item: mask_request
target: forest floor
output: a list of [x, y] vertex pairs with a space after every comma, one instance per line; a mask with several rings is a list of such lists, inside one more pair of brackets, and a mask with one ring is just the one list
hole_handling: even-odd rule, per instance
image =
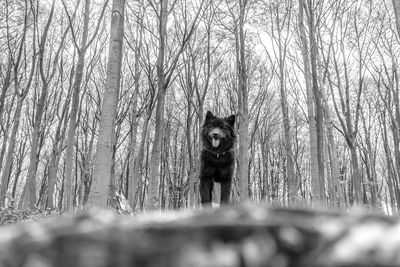
[[236, 267], [240, 266], [249, 267], [271, 266], [276, 267], [342, 267], [347, 266], [370, 267], [389, 267], [400, 266], [400, 221], [399, 217], [377, 215], [361, 212], [345, 212], [320, 210], [276, 208], [257, 205], [233, 205], [215, 209], [202, 209], [191, 211], [150, 212], [131, 216], [120, 216], [115, 212], [94, 210], [73, 214], [37, 210], [29, 211], [20, 211], [11, 208], [0, 210], [0, 225], [15, 224], [7, 227], [0, 227], [0, 267], [21, 267], [32, 266], [43, 267], [64, 266], [87, 267], [91, 266], [102, 267], [114, 266], [119, 267], [135, 266], [152, 267], [158, 266], [177, 267], [189, 266], [196, 267]]
[[26, 222], [33, 222], [52, 217], [60, 216], [61, 215], [58, 211], [54, 210], [46, 210], [36, 209], [24, 210], [20, 210], [13, 206], [9, 207], [0, 209], [0, 227], [12, 224], [16, 224]]

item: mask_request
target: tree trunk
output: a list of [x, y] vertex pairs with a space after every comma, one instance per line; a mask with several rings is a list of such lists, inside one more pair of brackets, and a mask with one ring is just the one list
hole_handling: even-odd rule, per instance
[[26, 183], [22, 194], [19, 207], [23, 209], [33, 208], [36, 203], [36, 177], [38, 162], [38, 151], [41, 127], [42, 119], [44, 112], [45, 101], [47, 97], [48, 91], [48, 85], [46, 82], [42, 87], [40, 98], [38, 102], [34, 122], [34, 126], [29, 159], [29, 163], [30, 161]]
[[102, 208], [106, 207], [108, 198], [113, 196], [113, 185], [111, 185], [114, 163], [113, 158], [115, 147], [115, 124], [118, 98], [119, 93], [122, 59], [123, 54], [122, 50], [124, 31], [124, 16], [125, 0], [113, 0], [112, 10], [109, 53], [108, 57], [107, 76], [99, 127], [99, 134], [97, 142], [97, 146], [93, 174], [93, 179], [90, 193], [87, 205], [93, 207], [98, 207]]
[[[297, 183], [295, 174], [294, 169], [294, 163], [291, 140], [291, 128], [290, 123], [288, 102], [287, 95], [286, 81], [285, 70], [286, 54], [287, 44], [282, 42], [282, 30], [278, 24], [278, 27], [278, 54], [279, 52], [278, 59], [280, 96], [280, 100], [283, 123], [284, 140], [285, 146], [286, 168], [286, 173], [288, 192], [288, 206], [295, 206], [297, 198]], [[278, 10], [277, 11], [277, 21], [280, 21]]]
[[[147, 111], [146, 116], [144, 120], [142, 129], [140, 142], [137, 156], [136, 157], [134, 168], [132, 171], [133, 173], [133, 178], [132, 180], [137, 182], [138, 186], [139, 185], [139, 181], [144, 181], [143, 172], [143, 167], [144, 154], [146, 137], [148, 129], [148, 127], [152, 112], [152, 110], [149, 106], [149, 108]], [[134, 194], [134, 201], [133, 205], [131, 204], [132, 209], [136, 210], [136, 205], [139, 198], [141, 194], [136, 192], [141, 191], [136, 187], [135, 191], [131, 193]]]
[[[25, 17], [24, 23], [24, 27], [21, 39], [21, 43], [18, 50], [17, 60], [13, 64], [14, 74], [13, 78], [15, 91], [15, 95], [17, 98], [17, 105], [15, 109], [13, 125], [12, 127], [10, 136], [4, 136], [3, 140], [3, 144], [0, 162], [0, 166], [2, 166], [8, 137], [9, 139], [6, 161], [1, 178], [0, 201], [0, 207], [4, 207], [7, 199], [7, 192], [13, 164], [14, 160], [14, 154], [17, 138], [17, 131], [18, 131], [21, 118], [21, 113], [24, 100], [30, 88], [36, 68], [36, 31], [33, 29], [32, 40], [32, 60], [30, 72], [26, 88], [20, 91], [20, 82], [18, 70], [21, 62], [20, 60], [22, 55], [25, 44], [27, 29], [27, 17]], [[3, 117], [4, 109], [4, 104], [6, 96], [6, 93], [10, 85], [12, 68], [10, 64], [7, 70], [6, 78], [4, 77], [2, 93], [0, 97], [0, 128], [4, 127]], [[53, 4], [49, 19], [51, 22], [54, 6], [54, 1]], [[26, 4], [25, 9], [25, 15], [27, 16], [28, 9]]]
[[45, 73], [44, 66], [44, 56], [49, 28], [54, 14], [55, 1], [53, 0], [50, 13], [45, 27], [42, 34], [39, 46], [39, 66], [40, 76], [42, 83], [42, 88], [39, 99], [37, 104], [36, 111], [33, 124], [33, 131], [30, 154], [29, 157], [29, 165], [26, 183], [23, 189], [22, 195], [20, 200], [19, 207], [25, 209], [29, 208], [33, 208], [36, 204], [37, 200], [36, 193], [36, 178], [38, 163], [38, 159], [40, 152], [39, 147], [42, 118], [45, 111], [46, 100], [48, 93], [48, 89], [50, 80]]
[[331, 182], [330, 180], [332, 190], [331, 191], [331, 206], [334, 207], [340, 208], [340, 204], [343, 203], [343, 195], [340, 190], [339, 179], [337, 153], [336, 144], [333, 133], [333, 126], [329, 115], [327, 118], [327, 133], [328, 149], [331, 174]]
[[395, 19], [396, 21], [396, 26], [399, 37], [400, 37], [400, 0], [392, 0], [394, 8]]
[[73, 93], [72, 98], [70, 114], [69, 119], [69, 125], [67, 137], [66, 153], [65, 158], [66, 156], [65, 184], [64, 210], [71, 211], [73, 207], [73, 190], [72, 183], [73, 166], [74, 162], [73, 158], [75, 142], [75, 138], [77, 125], [77, 117], [79, 106], [79, 102], [80, 88], [82, 80], [85, 63], [86, 43], [87, 45], [89, 25], [90, 5], [91, 5], [90, 0], [85, 0], [84, 9], [84, 16], [83, 27], [81, 43], [78, 49], [78, 60], [75, 71], [74, 76], [74, 82], [72, 88]]
[[[191, 133], [193, 117], [192, 112], [193, 89], [191, 85], [187, 90], [189, 91], [187, 97], [187, 103], [188, 107], [186, 119], [186, 140], [187, 144], [188, 162], [188, 174], [187, 172], [189, 183], [189, 195], [188, 200], [190, 209], [195, 207], [195, 194], [194, 187], [196, 177], [195, 174], [196, 173], [194, 161], [194, 152], [195, 148], [192, 145], [192, 137]], [[187, 79], [191, 79], [190, 75], [188, 75]], [[192, 66], [194, 69], [194, 59]], [[192, 71], [195, 72], [195, 70]]]
[[240, 139], [239, 146], [239, 159], [238, 178], [240, 197], [241, 202], [247, 201], [249, 198], [249, 191], [248, 170], [249, 154], [248, 150], [249, 144], [249, 135], [248, 131], [249, 125], [248, 102], [248, 93], [247, 74], [245, 52], [245, 38], [244, 33], [245, 11], [247, 3], [247, 0], [239, 0], [239, 21], [237, 37], [237, 49], [238, 87], [239, 101], [241, 104], [239, 118], [240, 121], [239, 126], [239, 135]]
[[10, 136], [10, 138], [7, 152], [6, 161], [3, 171], [1, 180], [0, 199], [0, 207], [4, 207], [6, 203], [7, 195], [7, 191], [12, 170], [12, 166], [14, 161], [14, 155], [16, 143], [17, 136], [17, 132], [19, 127], [21, 116], [23, 101], [25, 97], [18, 97], [17, 105], [16, 110], [14, 114], [14, 121]]
[[133, 99], [132, 116], [131, 142], [130, 147], [130, 158], [129, 167], [128, 188], [128, 198], [130, 206], [134, 209], [135, 205], [136, 193], [138, 185], [138, 176], [135, 176], [135, 170], [137, 163], [137, 157], [135, 157], [135, 149], [137, 141], [137, 131], [139, 120], [137, 117], [137, 106], [139, 94], [139, 86], [141, 73], [140, 68], [140, 60], [142, 41], [142, 28], [141, 24], [140, 24], [142, 20], [138, 18], [137, 23], [138, 23], [137, 28], [138, 27], [137, 33], [139, 34], [139, 39], [136, 43], [135, 58], [135, 63], [134, 68], [135, 74], [134, 78], [135, 88]]
[[[65, 138], [65, 134], [67, 125], [66, 121], [67, 119], [67, 110], [69, 103], [70, 93], [68, 93], [67, 98], [64, 102], [60, 118], [56, 130], [54, 140], [52, 147], [50, 159], [49, 168], [47, 192], [48, 199], [47, 200], [47, 205], [49, 209], [53, 209], [55, 206], [54, 196], [56, 180], [57, 180], [57, 175], [59, 163], [61, 156], [62, 149]], [[71, 92], [71, 90], [68, 91]]]
[[396, 189], [395, 189], [393, 180], [396, 179], [396, 174], [394, 169], [393, 162], [391, 155], [391, 151], [389, 146], [387, 128], [386, 124], [386, 120], [387, 119], [383, 118], [381, 124], [382, 122], [381, 129], [381, 133], [383, 141], [383, 145], [384, 149], [386, 162], [387, 176], [386, 181], [387, 179], [387, 185], [389, 193], [390, 196], [389, 196], [391, 207], [393, 213], [397, 213], [396, 204], [398, 205], [399, 202], [396, 193], [395, 194]]
[[135, 91], [135, 94], [133, 102], [134, 107], [133, 108], [132, 115], [130, 139], [129, 148], [129, 160], [128, 165], [129, 173], [127, 179], [128, 186], [127, 190], [128, 194], [128, 202], [131, 207], [134, 208], [135, 202], [135, 195], [138, 183], [137, 176], [136, 178], [134, 174], [135, 166], [137, 163], [137, 158], [135, 154], [135, 150], [137, 142], [138, 120], [135, 107], [137, 104], [137, 96]]
[[354, 182], [353, 187], [354, 185], [356, 203], [359, 204], [363, 203], [362, 198], [362, 178], [359, 166], [357, 150], [355, 146], [354, 145], [350, 146], [351, 160], [351, 161], [353, 172], [353, 180]]
[[[95, 137], [95, 133], [93, 132], [92, 132], [84, 162], [83, 163], [83, 178], [82, 182], [83, 186], [82, 191], [81, 206], [85, 206], [88, 200], [90, 192], [92, 181], [92, 167], [93, 157], [92, 153], [94, 144]], [[91, 129], [96, 129], [97, 121], [96, 119], [93, 119], [92, 125]]]
[[309, 51], [306, 37], [306, 33], [304, 23], [304, 0], [299, 0], [299, 30], [301, 42], [301, 47], [304, 66], [304, 72], [306, 87], [308, 118], [310, 139], [311, 173], [312, 205], [320, 205], [322, 198], [320, 188], [321, 188], [320, 184], [319, 173], [318, 155], [317, 136], [315, 115], [314, 106], [314, 98], [312, 90], [312, 79], [310, 66], [310, 62]]
[[159, 26], [159, 42], [157, 64], [157, 82], [158, 92], [156, 109], [155, 128], [155, 132], [152, 151], [151, 153], [150, 168], [150, 178], [148, 196], [146, 204], [146, 209], [155, 210], [159, 208], [159, 191], [158, 193], [160, 174], [161, 152], [162, 141], [164, 129], [164, 111], [166, 91], [166, 85], [164, 69], [165, 53], [166, 31], [168, 16], [168, 0], [160, 1]]
[[164, 114], [165, 98], [166, 92], [163, 87], [164, 82], [164, 76], [165, 75], [161, 74], [162, 77], [158, 76], [159, 82], [158, 81], [159, 90], [157, 100], [156, 110], [155, 129], [155, 133], [153, 145], [150, 162], [150, 178], [149, 185], [148, 198], [146, 204], [146, 209], [155, 210], [160, 207], [159, 198], [159, 186], [160, 172], [161, 154], [161, 150], [164, 128]]
[[17, 187], [20, 175], [22, 171], [23, 161], [24, 157], [25, 159], [25, 154], [27, 142], [27, 138], [24, 138], [23, 142], [22, 139], [20, 144], [19, 151], [19, 156], [16, 161], [17, 162], [16, 167], [14, 178], [14, 182], [11, 195], [12, 199], [15, 199]]
[[309, 17], [308, 22], [310, 45], [310, 58], [312, 78], [312, 90], [314, 98], [315, 116], [316, 121], [317, 153], [318, 170], [319, 184], [319, 188], [314, 190], [319, 190], [320, 204], [325, 205], [325, 189], [324, 156], [324, 150], [323, 152], [324, 144], [323, 121], [322, 93], [319, 87], [318, 83], [317, 60], [317, 55], [318, 49], [317, 44], [315, 38], [315, 32], [314, 11], [313, 2], [310, 0], [308, 0], [308, 5]]
[[[10, 58], [7, 63], [7, 69], [5, 75], [2, 79], [3, 79], [2, 83], [2, 87], [0, 97], [0, 127], [3, 132], [4, 128], [3, 130], [4, 125], [4, 121], [3, 117], [5, 109], [5, 102], [7, 95], [8, 90], [10, 87], [11, 83], [11, 79], [12, 67], [13, 64]], [[2, 165], [2, 161], [0, 157], [0, 165]], [[2, 137], [5, 138], [5, 136]]]

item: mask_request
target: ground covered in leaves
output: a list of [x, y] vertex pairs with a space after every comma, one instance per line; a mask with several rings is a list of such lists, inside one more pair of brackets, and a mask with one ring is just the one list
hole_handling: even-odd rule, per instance
[[38, 221], [45, 218], [52, 217], [59, 215], [59, 212], [55, 210], [32, 209], [28, 210], [20, 210], [13, 206], [8, 206], [10, 207], [0, 209], [0, 227], [2, 226], [19, 223], [23, 222]]

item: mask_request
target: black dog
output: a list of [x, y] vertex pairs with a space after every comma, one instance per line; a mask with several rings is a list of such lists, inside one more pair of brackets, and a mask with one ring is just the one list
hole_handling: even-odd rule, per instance
[[206, 115], [201, 135], [203, 145], [201, 155], [200, 184], [200, 193], [202, 205], [211, 205], [212, 193], [214, 182], [217, 182], [221, 184], [221, 204], [228, 203], [230, 198], [232, 179], [234, 170], [235, 158], [234, 146], [236, 141], [236, 136], [234, 128], [235, 119], [235, 115], [232, 115], [226, 118], [221, 118], [214, 116], [209, 110]]

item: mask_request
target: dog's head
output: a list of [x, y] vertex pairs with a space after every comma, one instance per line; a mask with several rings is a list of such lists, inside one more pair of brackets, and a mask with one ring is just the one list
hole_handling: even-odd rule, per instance
[[213, 150], [228, 150], [232, 148], [236, 137], [234, 128], [235, 120], [235, 114], [224, 118], [220, 118], [214, 115], [208, 110], [205, 120], [202, 131], [203, 143]]

